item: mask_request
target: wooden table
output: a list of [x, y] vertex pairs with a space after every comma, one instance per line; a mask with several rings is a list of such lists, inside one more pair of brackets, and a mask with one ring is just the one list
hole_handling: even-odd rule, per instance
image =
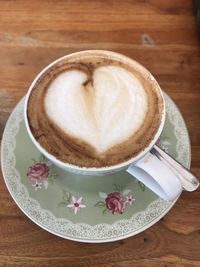
[[[148, 1], [91, 1], [57, 1], [8, 1], [0, 1], [0, 130], [1, 136], [7, 119], [16, 104], [26, 92], [29, 85], [39, 71], [49, 63], [59, 57], [75, 51], [90, 49], [106, 49], [120, 52], [139, 61], [153, 73], [163, 89], [170, 95], [180, 109], [186, 121], [191, 139], [192, 151], [192, 170], [200, 177], [200, 167], [199, 163], [200, 153], [200, 52], [199, 40], [191, 1], [181, 1], [177, 0], [165, 1], [154, 0]], [[123, 267], [142, 266], [162, 267], [177, 266], [200, 266], [200, 189], [193, 193], [183, 193], [173, 208], [164, 218], [151, 228], [140, 234], [122, 241], [104, 244], [85, 244], [65, 240], [48, 233], [33, 223], [21, 212], [12, 199], [7, 190], [2, 177], [0, 183], [0, 266], [64, 266], [77, 267], [96, 266]]]

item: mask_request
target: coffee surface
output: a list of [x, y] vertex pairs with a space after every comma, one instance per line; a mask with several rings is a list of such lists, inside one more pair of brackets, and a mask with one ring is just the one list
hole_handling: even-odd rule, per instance
[[36, 140], [50, 153], [60, 160], [81, 167], [104, 167], [119, 164], [135, 156], [149, 144], [152, 140], [159, 127], [163, 109], [163, 104], [156, 81], [150, 77], [148, 72], [139, 65], [122, 56], [113, 53], [112, 57], [100, 52], [86, 52], [78, 55], [72, 55], [59, 61], [50, 67], [40, 78], [35, 84], [30, 95], [28, 105], [28, 119], [31, 131]]

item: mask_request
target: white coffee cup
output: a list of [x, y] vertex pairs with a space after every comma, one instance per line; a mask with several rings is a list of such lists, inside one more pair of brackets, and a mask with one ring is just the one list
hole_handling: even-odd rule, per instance
[[[27, 109], [29, 97], [33, 88], [35, 84], [47, 70], [55, 64], [68, 56], [65, 56], [55, 61], [42, 70], [35, 79], [31, 85], [26, 96], [25, 107], [24, 111], [25, 121], [26, 128], [30, 137], [32, 141], [41, 153], [56, 165], [64, 170], [82, 175], [88, 175], [101, 176], [111, 174], [123, 170], [125, 170], [132, 175], [142, 182], [159, 196], [164, 199], [171, 201], [175, 199], [180, 195], [182, 191], [182, 187], [181, 183], [175, 173], [155, 156], [150, 152], [153, 147], [158, 139], [164, 127], [166, 110], [164, 105], [159, 127], [152, 140], [148, 146], [138, 154], [134, 157], [122, 163], [113, 166], [96, 168], [94, 167], [89, 168], [76, 166], [65, 162], [63, 162], [45, 150], [37, 141], [33, 135], [30, 128], [27, 115]], [[149, 74], [150, 79], [155, 80], [153, 76], [146, 70]], [[159, 89], [160, 93], [164, 103], [163, 95], [161, 89]], [[81, 52], [76, 53], [78, 54], [86, 52], [85, 51]], [[107, 53], [111, 53], [113, 52], [105, 51]]]

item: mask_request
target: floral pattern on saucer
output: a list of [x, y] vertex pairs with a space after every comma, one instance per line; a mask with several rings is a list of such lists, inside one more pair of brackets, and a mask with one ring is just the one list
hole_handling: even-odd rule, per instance
[[75, 215], [83, 208], [87, 207], [86, 206], [83, 202], [83, 198], [82, 196], [78, 197], [71, 195], [71, 193], [66, 191], [67, 190], [63, 190], [63, 194], [62, 201], [57, 205], [60, 207], [67, 207], [71, 209], [71, 211], [73, 211]]
[[126, 209], [128, 205], [132, 205], [135, 201], [135, 198], [132, 196], [131, 191], [132, 190], [128, 189], [123, 190], [123, 188], [121, 185], [117, 184], [114, 185], [115, 191], [109, 193], [99, 192], [99, 197], [105, 200], [101, 201], [98, 201], [95, 205], [95, 207], [103, 208], [103, 209], [102, 213], [104, 214], [108, 211], [112, 213], [113, 214], [123, 214], [123, 213]]
[[[89, 177], [85, 177], [81, 186], [79, 176], [70, 174], [67, 175], [55, 166], [57, 177], [54, 181], [54, 185], [50, 187], [49, 171], [46, 179], [47, 168], [44, 168], [44, 173], [39, 180], [43, 180], [48, 181], [49, 185], [48, 190], [44, 190], [43, 181], [42, 184], [42, 189], [35, 191], [31, 184], [32, 181], [26, 175], [29, 170], [29, 166], [32, 167], [38, 163], [46, 164], [51, 168], [46, 161], [37, 160], [32, 163], [31, 158], [40, 159], [40, 154], [30, 140], [25, 129], [24, 118], [24, 98], [17, 106], [12, 113], [8, 121], [3, 135], [1, 148], [2, 152], [1, 162], [4, 179], [8, 189], [11, 195], [19, 207], [31, 220], [44, 229], [54, 234], [64, 238], [82, 242], [88, 242], [95, 243], [115, 241], [135, 235], [150, 227], [162, 218], [172, 207], [176, 201], [172, 202], [168, 202], [156, 197], [148, 188], [144, 188], [144, 193], [142, 188], [137, 181], [133, 179], [129, 181], [129, 174], [125, 172], [104, 177], [99, 178], [95, 181]], [[183, 119], [176, 106], [168, 96], [164, 94], [166, 105], [167, 115], [164, 129], [161, 135], [161, 143], [168, 147], [169, 153], [189, 169], [191, 158], [190, 143], [188, 133]], [[132, 190], [127, 196], [131, 195], [137, 200], [130, 205], [127, 203], [123, 214], [119, 214], [113, 215], [111, 210], [107, 210], [106, 215], [102, 215], [101, 209], [93, 205], [102, 199], [105, 204], [105, 198], [99, 198], [99, 191], [110, 193], [119, 192], [112, 185], [116, 183], [120, 184]], [[76, 199], [70, 198], [70, 201], [62, 207], [58, 207], [58, 203], [62, 200], [63, 187]], [[87, 208], [80, 208], [75, 217], [75, 203], [87, 205]], [[34, 167], [32, 171], [36, 171]], [[68, 207], [71, 203], [72, 207]]]
[[166, 137], [163, 137], [161, 141], [160, 137], [156, 143], [157, 145], [167, 153], [169, 153], [169, 151], [171, 144], [169, 138], [165, 136]]
[[49, 185], [49, 182], [54, 183], [54, 180], [56, 175], [54, 172], [52, 164], [42, 155], [41, 155], [39, 159], [39, 160], [32, 159], [34, 163], [33, 165], [29, 166], [27, 174], [27, 176], [35, 190], [41, 189], [43, 188], [47, 189]]

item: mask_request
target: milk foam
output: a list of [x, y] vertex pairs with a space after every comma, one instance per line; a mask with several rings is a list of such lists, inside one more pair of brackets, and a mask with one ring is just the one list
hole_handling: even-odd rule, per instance
[[45, 110], [51, 120], [63, 131], [67, 134], [84, 141], [93, 146], [99, 154], [106, 152], [110, 148], [121, 143], [134, 135], [141, 126], [147, 114], [147, 97], [144, 89], [141, 83], [133, 74], [122, 68], [117, 66], [103, 66], [96, 69], [93, 74], [93, 82], [88, 82], [86, 86], [84, 84], [88, 79], [87, 74], [82, 71], [76, 70], [68, 70], [58, 75], [50, 85], [46, 93], [45, 100]]

